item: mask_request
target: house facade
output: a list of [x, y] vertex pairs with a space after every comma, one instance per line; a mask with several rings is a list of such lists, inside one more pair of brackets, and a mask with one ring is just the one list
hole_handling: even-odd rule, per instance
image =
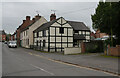
[[38, 16], [34, 16], [36, 17], [32, 19], [32, 24], [31, 24], [21, 31], [20, 35], [21, 45], [23, 47], [28, 48], [32, 48], [33, 44], [33, 31], [43, 24], [44, 23], [48, 22], [47, 21], [44, 17], [37, 15]]
[[0, 30], [0, 42], [5, 41], [6, 41], [6, 34], [4, 30]]
[[69, 47], [80, 47], [80, 43], [83, 42], [89, 42], [90, 40], [90, 30], [89, 28], [85, 26], [85, 24], [81, 22], [69, 21], [65, 20], [63, 17], [59, 17], [61, 18], [51, 20], [50, 22], [45, 23], [34, 31], [33, 34], [34, 32], [34, 48], [39, 50], [53, 52], [63, 52], [64, 50], [64, 48]]
[[24, 29], [32, 23], [32, 20], [30, 20], [30, 16], [26, 16], [26, 20], [23, 20], [23, 23], [18, 27], [16, 32], [17, 44], [19, 46], [21, 46], [20, 34], [23, 29]]
[[36, 30], [34, 32], [34, 46], [39, 49], [45, 51], [49, 51], [51, 52], [54, 51], [52, 52], [56, 51], [54, 52], [59, 51], [64, 51], [64, 47], [73, 47], [73, 28], [66, 22], [64, 18], [60, 17], [60, 18], [53, 20], [44, 24]]

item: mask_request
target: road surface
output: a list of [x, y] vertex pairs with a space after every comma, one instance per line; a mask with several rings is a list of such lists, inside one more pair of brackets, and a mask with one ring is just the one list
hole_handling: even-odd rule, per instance
[[78, 67], [76, 66], [64, 63], [63, 63], [56, 61], [53, 60], [38, 54], [39, 53], [35, 53], [33, 50], [21, 48], [7, 48], [9, 47], [5, 44], [3, 44], [2, 49], [2, 76], [114, 76], [111, 74], [100, 71], [90, 69], [82, 67]]

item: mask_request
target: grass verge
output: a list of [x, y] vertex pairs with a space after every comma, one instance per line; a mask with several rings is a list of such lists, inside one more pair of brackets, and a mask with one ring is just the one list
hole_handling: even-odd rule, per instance
[[106, 58], [120, 58], [120, 57], [114, 56], [103, 55], [99, 55]]

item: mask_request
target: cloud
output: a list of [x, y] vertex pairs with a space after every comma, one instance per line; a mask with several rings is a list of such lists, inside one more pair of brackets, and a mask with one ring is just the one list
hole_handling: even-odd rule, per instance
[[91, 15], [92, 14], [94, 14], [94, 10], [97, 6], [98, 2], [3, 2], [2, 5], [2, 9], [3, 17], [2, 15], [3, 25], [2, 23], [3, 29], [4, 29], [8, 32], [6, 33], [13, 33], [18, 26], [22, 23], [22, 20], [24, 20], [26, 16], [31, 16], [32, 19], [37, 13], [35, 12], [38, 11], [40, 15], [44, 16], [49, 22], [49, 19], [51, 12], [52, 14], [51, 10], [54, 9], [56, 10], [56, 14], [58, 18], [59, 17], [61, 16], [68, 20], [75, 21], [79, 21], [84, 22], [87, 26], [91, 27], [92, 26]]

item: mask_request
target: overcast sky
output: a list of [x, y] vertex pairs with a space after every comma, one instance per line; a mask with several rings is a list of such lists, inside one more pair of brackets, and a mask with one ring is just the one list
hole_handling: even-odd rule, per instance
[[51, 12], [51, 10], [56, 10], [56, 14], [57, 18], [61, 16], [65, 18], [67, 20], [73, 21], [77, 21], [84, 22], [87, 26], [91, 27], [92, 25], [91, 14], [94, 14], [95, 13], [95, 9], [97, 6], [98, 2], [2, 2], [2, 29], [3, 29], [8, 33], [12, 33], [16, 30], [19, 25], [21, 25], [23, 20], [25, 20], [26, 15], [27, 16], [31, 16], [31, 20], [37, 13], [36, 11], [38, 11], [41, 16], [43, 16], [49, 21], [50, 14], [54, 12]]

